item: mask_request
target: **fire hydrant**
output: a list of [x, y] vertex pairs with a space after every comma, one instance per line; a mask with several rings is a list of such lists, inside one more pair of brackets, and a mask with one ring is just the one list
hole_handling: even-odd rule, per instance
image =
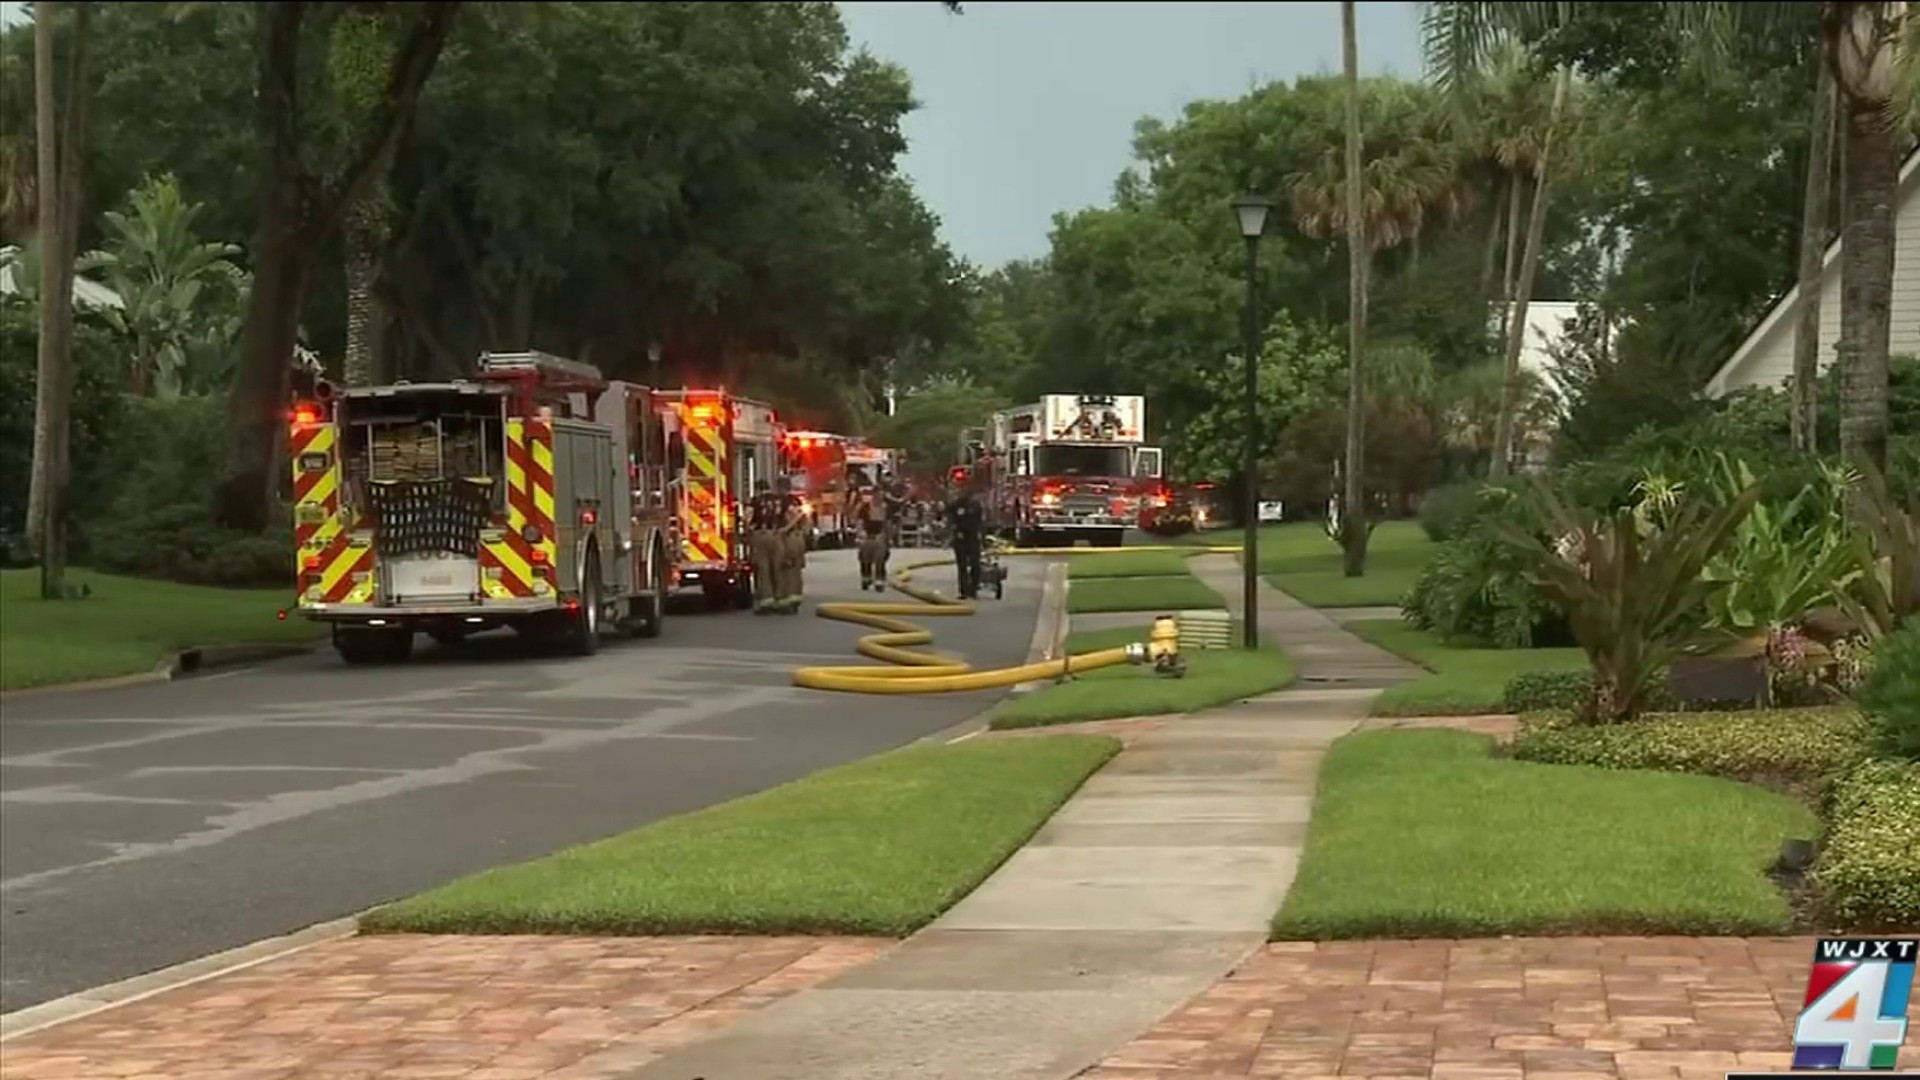
[[1148, 653], [1153, 662], [1156, 674], [1167, 677], [1182, 677], [1186, 670], [1186, 665], [1178, 650], [1179, 632], [1176, 618], [1170, 615], [1161, 615], [1156, 617], [1151, 629], [1148, 647]]

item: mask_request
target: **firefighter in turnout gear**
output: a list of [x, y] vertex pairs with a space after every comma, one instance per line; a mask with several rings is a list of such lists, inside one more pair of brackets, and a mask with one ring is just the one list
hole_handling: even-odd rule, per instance
[[890, 528], [894, 517], [890, 501], [872, 486], [866, 486], [861, 491], [855, 515], [860, 536], [858, 553], [862, 589], [884, 592], [886, 587], [887, 565], [890, 554]]
[[984, 544], [984, 510], [974, 485], [970, 480], [946, 509], [958, 577], [959, 596], [963, 599], [977, 599], [980, 584], [982, 559]]
[[783, 524], [777, 535], [780, 557], [776, 561], [776, 577], [774, 587], [775, 610], [783, 614], [798, 614], [803, 600], [803, 579], [808, 547], [809, 515], [800, 498], [791, 494], [787, 479], [781, 478], [777, 483], [777, 493], [782, 501]]
[[783, 566], [785, 555], [783, 534], [789, 514], [790, 496], [773, 490], [769, 482], [763, 479], [755, 483], [755, 492], [749, 507], [749, 545], [752, 564], [756, 614], [771, 614], [779, 608], [780, 588], [785, 584]]

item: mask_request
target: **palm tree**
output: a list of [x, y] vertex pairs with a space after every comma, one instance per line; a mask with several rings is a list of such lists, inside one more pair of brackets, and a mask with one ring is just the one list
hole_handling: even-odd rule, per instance
[[1349, 259], [1349, 395], [1343, 473], [1340, 531], [1344, 574], [1349, 577], [1363, 576], [1370, 527], [1364, 489], [1365, 380], [1364, 347], [1369, 249], [1367, 241], [1365, 183], [1362, 168], [1361, 89], [1358, 72], [1355, 0], [1341, 0], [1342, 53], [1345, 88], [1345, 218]]
[[[1845, 213], [1843, 235], [1841, 337], [1837, 353], [1842, 373], [1841, 451], [1847, 456], [1883, 469], [1886, 455], [1890, 300], [1893, 259], [1894, 195], [1898, 180], [1897, 131], [1903, 109], [1911, 115], [1920, 99], [1920, 17], [1908, 0], [1825, 0], [1818, 6], [1820, 51], [1837, 87]], [[1530, 39], [1574, 17], [1581, 5], [1565, 2], [1490, 3], [1482, 0], [1450, 0], [1426, 4], [1425, 21], [1427, 57], [1443, 83], [1456, 83], [1503, 37]], [[1730, 51], [1795, 32], [1805, 21], [1809, 5], [1798, 3], [1671, 2], [1662, 4], [1670, 32], [1692, 61], [1708, 67]], [[1797, 387], [1796, 400], [1810, 392]]]
[[[391, 228], [390, 160], [376, 164], [360, 191], [344, 207], [341, 220], [346, 292], [347, 333], [341, 373], [346, 385], [363, 386], [375, 381], [379, 367], [376, 345], [378, 331], [376, 289]], [[341, 130], [354, 131], [379, 104], [392, 61], [394, 37], [381, 14], [380, 5], [350, 7], [332, 27], [329, 44], [329, 64], [333, 82], [334, 106], [344, 119]]]
[[59, 101], [59, 81], [55, 76], [55, 22], [66, 6], [43, 0], [35, 6], [35, 103], [38, 167], [36, 187], [42, 263], [34, 435], [27, 524], [41, 566], [41, 595], [49, 600], [66, 598], [66, 493], [69, 477], [69, 437], [72, 366], [74, 247], [78, 229], [85, 128], [85, 61], [90, 4], [75, 3], [67, 57], [64, 102]]
[[34, 101], [34, 69], [25, 56], [13, 51], [0, 53], [0, 241], [12, 242], [23, 237], [34, 225], [37, 215], [35, 146], [33, 109], [26, 107]]

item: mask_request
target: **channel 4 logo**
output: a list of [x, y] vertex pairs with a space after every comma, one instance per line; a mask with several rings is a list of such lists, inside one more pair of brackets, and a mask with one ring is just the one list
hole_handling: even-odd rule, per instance
[[1824, 938], [1817, 940], [1805, 998], [1794, 1027], [1792, 1071], [1852, 1071], [1876, 1073], [1891, 1080], [1909, 1029], [1907, 1017], [1920, 950], [1920, 938]]

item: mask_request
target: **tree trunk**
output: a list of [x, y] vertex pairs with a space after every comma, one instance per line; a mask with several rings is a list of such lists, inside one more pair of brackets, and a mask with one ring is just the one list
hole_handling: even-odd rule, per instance
[[[1508, 173], [1508, 197], [1504, 268], [1500, 295], [1505, 302], [1510, 303], [1513, 298], [1518, 272], [1526, 187], [1524, 175], [1518, 170]], [[1503, 312], [1502, 327], [1506, 325]]]
[[1504, 370], [1501, 407], [1497, 416], [1493, 452], [1489, 464], [1489, 476], [1497, 478], [1508, 475], [1514, 444], [1518, 410], [1525, 383], [1521, 360], [1525, 337], [1527, 312], [1541, 254], [1549, 190], [1549, 179], [1555, 134], [1569, 89], [1571, 69], [1563, 65], [1558, 75], [1547, 134], [1542, 144], [1528, 224], [1525, 247], [1512, 295], [1513, 299], [1507, 317]]
[[376, 289], [388, 235], [387, 185], [385, 176], [378, 176], [366, 191], [346, 208], [342, 224], [347, 320], [347, 333], [342, 369], [344, 383], [349, 386], [369, 386], [379, 381], [381, 365], [378, 353], [378, 307]]
[[1494, 290], [1494, 275], [1498, 265], [1502, 239], [1501, 188], [1503, 180], [1496, 179], [1493, 190], [1493, 197], [1489, 202], [1488, 225], [1483, 252], [1480, 295], [1490, 306], [1496, 298]]
[[[282, 469], [277, 468], [283, 446], [302, 294], [311, 268], [312, 244], [289, 226], [276, 222], [262, 227], [262, 242], [256, 245], [256, 263], [243, 337], [241, 367], [229, 398], [229, 442], [224, 475], [216, 497], [216, 518], [231, 528], [258, 532], [268, 527]], [[263, 219], [274, 215], [263, 205]]]
[[1365, 396], [1365, 370], [1364, 353], [1369, 249], [1364, 220], [1363, 160], [1356, 30], [1355, 0], [1341, 0], [1341, 23], [1344, 77], [1346, 86], [1345, 147], [1345, 192], [1349, 257], [1349, 380], [1340, 529], [1344, 574], [1352, 578], [1364, 574], [1371, 523], [1364, 482]]
[[41, 565], [41, 595], [49, 600], [66, 597], [67, 494], [70, 477], [70, 414], [73, 383], [73, 275], [81, 202], [82, 162], [85, 146], [85, 67], [89, 6], [76, 3], [67, 67], [64, 105], [55, 124], [57, 88], [54, 69], [56, 3], [42, 1], [35, 13], [35, 76], [41, 265], [34, 442], [30, 481], [28, 533]]
[[1887, 462], [1891, 289], [1894, 261], [1894, 208], [1898, 171], [1894, 130], [1885, 102], [1846, 100], [1846, 185], [1847, 219], [1841, 255], [1842, 298], [1840, 360], [1842, 364], [1840, 443], [1844, 458], [1884, 472]]
[[1797, 285], [1799, 302], [1794, 344], [1791, 414], [1792, 446], [1808, 454], [1817, 450], [1819, 329], [1821, 320], [1822, 266], [1828, 231], [1828, 189], [1834, 133], [1834, 104], [1837, 91], [1822, 49], [1815, 95], [1804, 200]]

